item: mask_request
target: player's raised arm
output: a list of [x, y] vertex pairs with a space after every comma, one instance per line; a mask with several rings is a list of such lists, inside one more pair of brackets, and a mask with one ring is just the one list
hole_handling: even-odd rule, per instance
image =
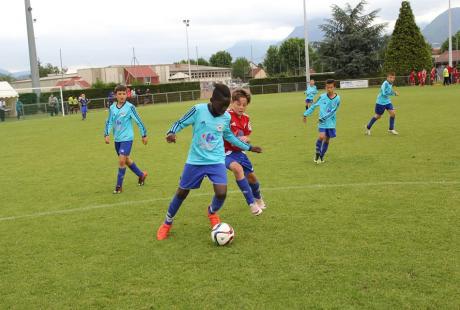
[[303, 116], [306, 117], [312, 114], [314, 111], [319, 105], [319, 100], [321, 99], [318, 99], [316, 103], [315, 102], [312, 106], [311, 105], [309, 109], [304, 112]]
[[194, 106], [180, 119], [173, 124], [169, 130], [168, 130], [166, 139], [168, 143], [175, 143], [176, 141], [176, 134], [180, 132], [181, 130], [194, 123], [196, 119], [197, 111], [195, 106]]

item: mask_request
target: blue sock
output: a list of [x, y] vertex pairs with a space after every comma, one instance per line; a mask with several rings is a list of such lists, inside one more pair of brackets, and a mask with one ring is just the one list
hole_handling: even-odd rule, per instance
[[394, 129], [395, 117], [390, 117], [389, 126], [389, 130], [393, 130]]
[[143, 176], [143, 172], [139, 169], [135, 163], [133, 162], [129, 167], [133, 173], [134, 173], [139, 177]]
[[368, 129], [370, 130], [373, 125], [377, 120], [377, 118], [373, 117], [372, 118], [369, 123], [368, 122], [367, 129]]
[[211, 204], [208, 209], [208, 213], [210, 214], [214, 214], [215, 213], [221, 209], [224, 203], [225, 199], [219, 199], [215, 196], [214, 196]]
[[249, 183], [250, 186], [254, 197], [256, 199], [261, 199], [261, 195], [259, 187], [260, 187], [260, 186], [259, 182], [255, 182], [257, 183]]
[[119, 168], [118, 170], [117, 183], [117, 187], [121, 187], [123, 183], [124, 175], [125, 177], [126, 168]]
[[321, 152], [320, 154], [321, 158], [324, 157], [324, 156], [328, 149], [329, 144], [328, 142], [324, 142], [322, 146]]
[[316, 153], [319, 154], [321, 153], [322, 145], [323, 144], [322, 140], [318, 139], [316, 142]]
[[242, 178], [244, 179], [238, 181], [238, 179], [236, 182], [238, 186], [242, 192], [245, 198], [248, 205], [252, 204], [255, 202], [253, 193], [251, 189], [247, 179], [246, 178]]
[[184, 200], [175, 195], [170, 203], [166, 216], [165, 222], [163, 223], [170, 225], [173, 223], [174, 218], [178, 211], [180, 207]]

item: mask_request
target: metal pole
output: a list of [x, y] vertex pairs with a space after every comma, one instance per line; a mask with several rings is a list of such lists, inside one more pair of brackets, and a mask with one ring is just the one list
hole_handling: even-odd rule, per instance
[[190, 24], [190, 20], [186, 19], [187, 20], [183, 20], [184, 23], [186, 27], [186, 38], [187, 52], [188, 66], [189, 76], [189, 80], [190, 82], [192, 78], [191, 73], [190, 55], [189, 52], [189, 43], [188, 28]]
[[199, 60], [198, 46], [196, 46], [196, 72], [197, 70], [196, 74], [198, 74], [198, 58]]
[[305, 67], [306, 73], [306, 83], [308, 84], [310, 80], [310, 70], [309, 57], [308, 38], [308, 34], [307, 17], [306, 4], [306, 0], [303, 0], [304, 16], [304, 30], [305, 50], [305, 61], [306, 69]]
[[63, 93], [62, 87], [59, 88], [60, 92], [61, 104], [62, 112], [62, 116], [65, 116], [64, 106], [64, 102]]
[[32, 87], [38, 89], [34, 92], [37, 94], [37, 97], [40, 97], [40, 83], [38, 65], [38, 60], [36, 48], [34, 29], [33, 27], [32, 8], [29, 0], [25, 0], [25, 6], [26, 20], [28, 40], [29, 54], [30, 65], [31, 73]]
[[449, 11], [448, 17], [449, 15], [449, 66], [453, 67], [452, 66], [453, 64], [452, 50], [452, 15], [451, 4], [451, 0], [449, 0]]

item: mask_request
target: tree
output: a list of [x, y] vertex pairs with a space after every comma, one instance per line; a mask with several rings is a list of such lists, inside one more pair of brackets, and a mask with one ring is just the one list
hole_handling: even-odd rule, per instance
[[250, 65], [248, 60], [247, 59], [243, 57], [239, 57], [233, 62], [232, 67], [232, 76], [235, 78], [245, 79], [245, 78], [248, 74], [250, 69]]
[[338, 76], [349, 77], [358, 77], [376, 73], [379, 69], [378, 52], [382, 44], [382, 34], [387, 24], [374, 24], [376, 18], [379, 10], [375, 10], [367, 14], [363, 14], [367, 3], [365, 0], [361, 0], [354, 8], [348, 2], [343, 9], [336, 5], [332, 5], [332, 18], [327, 20], [327, 23], [319, 26], [325, 35], [325, 40], [320, 45], [319, 51], [322, 63], [327, 71], [334, 71]]
[[[296, 38], [290, 38], [282, 43], [279, 49], [279, 55], [282, 62], [285, 66], [285, 72], [289, 75], [305, 75], [305, 43], [304, 39]], [[310, 65], [312, 66], [317, 63], [318, 57], [315, 51], [309, 46], [309, 55]]]
[[263, 64], [264, 68], [266, 68], [267, 73], [269, 76], [273, 76], [280, 73], [281, 72], [280, 67], [280, 61], [279, 50], [277, 46], [275, 45], [271, 45], [267, 50]]
[[4, 75], [0, 74], [0, 81], [5, 81], [10, 83], [16, 80], [15, 78], [10, 75]]
[[43, 66], [39, 59], [38, 61], [39, 71], [39, 77], [45, 77], [49, 75], [50, 74], [62, 74], [66, 73], [68, 69], [67, 68], [63, 68], [62, 71], [56, 66], [54, 66], [50, 63], [48, 63], [44, 65]]
[[387, 72], [393, 71], [398, 75], [406, 75], [413, 69], [417, 70], [428, 69], [432, 66], [431, 48], [425, 40], [419, 28], [415, 22], [415, 20], [409, 1], [402, 1], [399, 15], [385, 55], [384, 71]]
[[[452, 37], [452, 48], [453, 50], [457, 50], [460, 45], [460, 31], [459, 31], [453, 36]], [[441, 48], [441, 52], [443, 52], [448, 51], [449, 47], [449, 39], [446, 39], [442, 45]]]
[[225, 67], [230, 68], [232, 65], [232, 57], [229, 52], [223, 51], [219, 51], [211, 56], [209, 60], [209, 64], [210, 62], [211, 66], [218, 67]]

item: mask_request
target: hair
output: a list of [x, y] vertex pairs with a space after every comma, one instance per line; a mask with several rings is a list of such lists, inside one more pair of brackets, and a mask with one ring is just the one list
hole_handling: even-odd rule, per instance
[[335, 80], [333, 79], [328, 79], [326, 82], [326, 84], [334, 84], [335, 86]]
[[232, 94], [232, 101], [239, 101], [241, 97], [242, 98], [246, 98], [248, 104], [249, 104], [251, 100], [251, 96], [249, 92], [243, 89], [236, 89]]
[[388, 72], [387, 75], [388, 76], [396, 76], [395, 72], [391, 71], [392, 72]]
[[120, 92], [118, 91], [125, 92], [127, 91], [127, 87], [124, 85], [119, 84], [119, 85], [116, 86], [114, 90], [115, 93]]
[[231, 94], [230, 90], [226, 85], [218, 83], [216, 83], [215, 85], [214, 83], [214, 88], [212, 96], [210, 100], [213, 103], [218, 103], [229, 104], [231, 99]]

